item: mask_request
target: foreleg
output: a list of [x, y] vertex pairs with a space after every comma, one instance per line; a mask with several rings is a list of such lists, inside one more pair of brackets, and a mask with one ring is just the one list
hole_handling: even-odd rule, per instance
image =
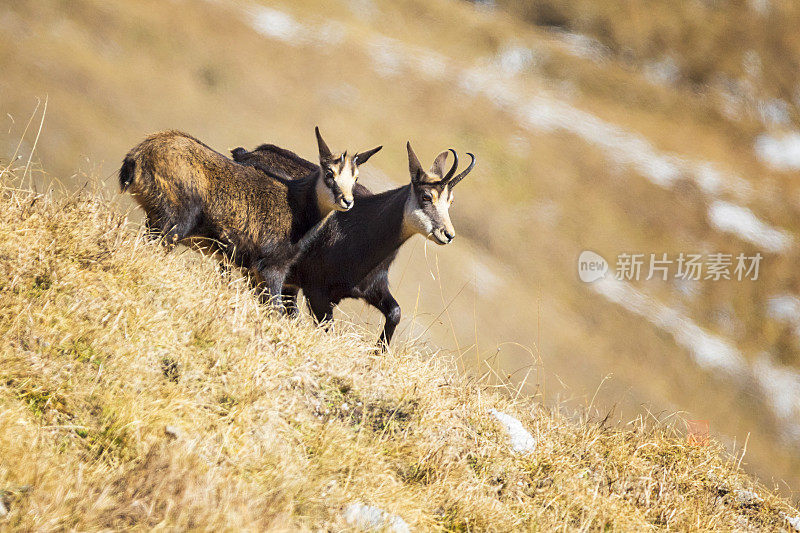
[[384, 350], [388, 348], [394, 334], [395, 330], [401, 319], [401, 309], [398, 303], [389, 290], [388, 284], [384, 284], [365, 298], [367, 302], [381, 311], [385, 318], [385, 324], [379, 340], [379, 346]]

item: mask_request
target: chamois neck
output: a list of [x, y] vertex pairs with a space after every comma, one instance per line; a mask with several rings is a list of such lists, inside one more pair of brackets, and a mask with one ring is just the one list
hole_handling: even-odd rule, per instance
[[328, 213], [325, 211], [321, 211], [317, 197], [316, 185], [318, 180], [318, 171], [313, 171], [304, 177], [292, 180], [287, 184], [290, 203], [295, 214], [296, 223], [295, 227], [299, 234], [294, 237], [298, 238], [321, 220]]
[[[354, 208], [347, 212], [337, 213], [344, 225], [357, 227], [357, 235], [349, 236], [353, 240], [360, 260], [355, 262], [353, 274], [356, 278], [361, 279], [386, 259], [396, 253], [398, 249], [408, 237], [403, 234], [403, 219], [405, 202], [409, 193], [410, 185], [357, 199]], [[356, 245], [355, 241], [361, 243]]]

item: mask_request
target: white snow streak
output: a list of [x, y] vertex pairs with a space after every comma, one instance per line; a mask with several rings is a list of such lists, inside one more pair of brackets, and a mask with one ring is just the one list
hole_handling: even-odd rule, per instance
[[717, 230], [735, 234], [741, 239], [749, 242], [770, 252], [777, 253], [787, 250], [792, 245], [792, 237], [788, 232], [773, 228], [762, 221], [747, 208], [720, 200], [712, 202], [708, 212], [710, 222]]
[[746, 373], [747, 363], [733, 344], [718, 336], [708, 332], [693, 322], [690, 318], [636, 289], [629, 284], [609, 277], [596, 281], [591, 286], [594, 290], [611, 301], [644, 318], [656, 326], [672, 335], [678, 343], [689, 351], [698, 365], [706, 370], [721, 370], [728, 374], [741, 377]]
[[758, 158], [763, 162], [774, 169], [781, 171], [789, 171], [800, 170], [800, 133], [795, 132], [778, 137], [773, 135], [765, 134], [758, 136], [755, 142], [755, 151]]

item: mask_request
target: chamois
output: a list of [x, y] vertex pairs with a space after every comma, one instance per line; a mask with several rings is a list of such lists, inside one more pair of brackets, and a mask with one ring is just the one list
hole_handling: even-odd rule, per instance
[[[454, 156], [454, 162], [450, 170], [444, 174], [448, 151], [440, 152], [429, 172], [424, 171], [409, 142], [407, 146], [411, 184], [374, 195], [363, 186], [353, 190], [357, 200], [354, 208], [347, 212], [334, 213], [320, 230], [315, 240], [299, 256], [289, 273], [284, 294], [287, 300], [297, 299], [297, 288], [303, 289], [313, 314], [319, 323], [330, 320], [334, 306], [344, 298], [362, 299], [380, 310], [386, 319], [380, 339], [381, 347], [387, 348], [401, 317], [401, 308], [389, 290], [388, 270], [400, 246], [416, 232], [442, 245], [451, 242], [455, 234], [449, 215], [449, 207], [453, 199], [453, 189], [475, 166], [475, 157], [470, 153], [471, 163], [466, 170], [454, 176], [458, 163], [456, 152], [450, 149]], [[272, 145], [263, 145], [250, 153], [240, 148], [233, 151], [234, 159], [267, 168], [271, 165], [295, 176], [297, 169], [309, 170], [314, 165], [288, 151]]]
[[[382, 147], [351, 156], [333, 154], [316, 128], [320, 162], [319, 169], [298, 179], [291, 179], [278, 172], [237, 163], [185, 133], [168, 131], [151, 135], [126, 155], [119, 173], [121, 190], [130, 192], [146, 214], [145, 224], [151, 232], [163, 235], [165, 242], [171, 245], [186, 239], [197, 238], [209, 240], [236, 265], [251, 271], [258, 280], [265, 300], [280, 296], [285, 278], [292, 263], [305, 246], [315, 237], [320, 221], [330, 212], [349, 210], [354, 204], [352, 189], [358, 175], [357, 164], [365, 162]], [[271, 179], [263, 179], [265, 170]], [[275, 305], [282, 308], [280, 298]]]

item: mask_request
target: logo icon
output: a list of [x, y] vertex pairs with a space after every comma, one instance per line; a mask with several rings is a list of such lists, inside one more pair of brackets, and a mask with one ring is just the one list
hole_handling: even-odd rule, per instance
[[609, 268], [606, 260], [601, 256], [593, 251], [585, 250], [579, 255], [578, 262], [578, 273], [580, 280], [586, 283], [590, 283], [598, 280], [604, 278]]

